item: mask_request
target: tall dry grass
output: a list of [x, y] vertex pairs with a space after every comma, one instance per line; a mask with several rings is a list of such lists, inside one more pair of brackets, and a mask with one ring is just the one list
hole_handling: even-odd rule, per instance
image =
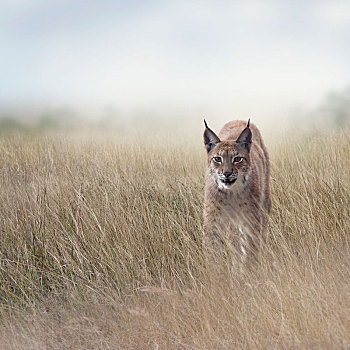
[[0, 296], [1, 304], [0, 349], [315, 349], [349, 349], [350, 345], [350, 133], [337, 131], [332, 134], [270, 142], [269, 147], [272, 164], [272, 187], [273, 207], [270, 224], [268, 244], [254, 268], [235, 269], [224, 261], [217, 261], [214, 268], [205, 261], [202, 243], [202, 204], [204, 181], [205, 152], [200, 142], [147, 139], [138, 139], [136, 143], [114, 138], [46, 136], [12, 136], [0, 139]]

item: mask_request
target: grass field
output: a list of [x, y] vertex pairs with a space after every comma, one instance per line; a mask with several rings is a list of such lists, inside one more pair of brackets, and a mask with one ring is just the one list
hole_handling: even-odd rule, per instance
[[267, 246], [254, 269], [234, 269], [224, 261], [218, 261], [212, 266], [206, 262], [203, 249], [202, 208], [204, 181], [205, 153], [201, 139], [181, 140], [175, 138], [139, 137], [137, 141], [112, 137], [68, 135], [16, 135], [0, 137], [0, 349], [308, 349], [350, 349], [350, 131], [338, 131], [268, 142], [272, 166], [272, 194], [273, 202]]

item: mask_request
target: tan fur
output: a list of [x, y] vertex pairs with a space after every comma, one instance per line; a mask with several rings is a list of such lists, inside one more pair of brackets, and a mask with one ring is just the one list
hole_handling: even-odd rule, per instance
[[[222, 128], [214, 145], [210, 144], [213, 149], [208, 149], [205, 190], [204, 211], [204, 226], [207, 239], [217, 250], [222, 251], [226, 242], [230, 242], [235, 246], [240, 249], [243, 255], [255, 255], [262, 241], [265, 237], [268, 215], [271, 207], [270, 186], [270, 166], [268, 153], [262, 139], [260, 132], [256, 126], [245, 122], [236, 120], [228, 123]], [[237, 141], [244, 129], [250, 128], [251, 137], [250, 150], [243, 147]], [[227, 185], [219, 180], [231, 173], [229, 179], [236, 179], [234, 183]], [[206, 134], [215, 139], [216, 134], [207, 128], [205, 132], [205, 140]], [[221, 157], [222, 163], [218, 164], [212, 158]]]

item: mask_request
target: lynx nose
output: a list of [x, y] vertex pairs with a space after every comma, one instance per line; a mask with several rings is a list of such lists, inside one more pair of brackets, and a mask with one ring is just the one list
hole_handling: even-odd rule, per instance
[[225, 171], [224, 173], [223, 171], [223, 175], [227, 178], [229, 178], [232, 174], [233, 173], [229, 171]]

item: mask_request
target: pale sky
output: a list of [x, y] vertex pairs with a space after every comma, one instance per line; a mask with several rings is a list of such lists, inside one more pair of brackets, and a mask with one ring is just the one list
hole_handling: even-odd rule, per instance
[[92, 108], [97, 106], [112, 105], [122, 111], [149, 110], [161, 112], [169, 110], [198, 115], [256, 115], [260, 118], [282, 114], [299, 107], [313, 108], [318, 105], [330, 90], [341, 90], [350, 85], [350, 1], [223, 1], [166, 1], [12, 0], [0, 0], [0, 106], [43, 105], [68, 105]]

